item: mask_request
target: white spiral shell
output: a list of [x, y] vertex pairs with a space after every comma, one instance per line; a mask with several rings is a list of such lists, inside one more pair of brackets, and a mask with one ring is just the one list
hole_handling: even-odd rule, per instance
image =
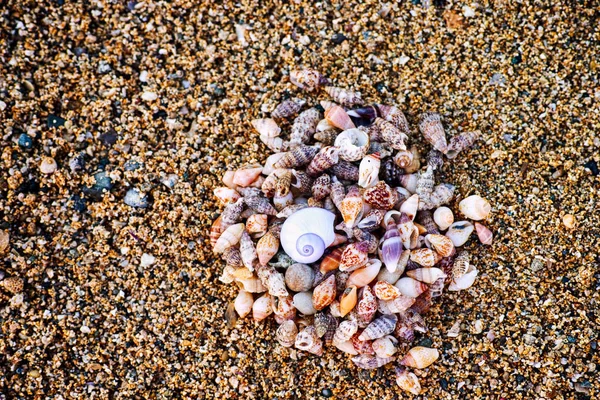
[[325, 209], [313, 207], [309, 207], [297, 211], [287, 218], [282, 227], [280, 236], [283, 249], [292, 259], [299, 263], [308, 264], [317, 261], [323, 254], [326, 248], [333, 243], [335, 239], [334, 226], [335, 215]]

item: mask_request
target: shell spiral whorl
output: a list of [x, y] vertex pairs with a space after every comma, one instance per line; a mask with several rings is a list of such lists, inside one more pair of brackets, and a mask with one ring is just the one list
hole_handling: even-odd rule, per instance
[[298, 238], [296, 245], [296, 249], [301, 256], [309, 258], [314, 255], [318, 255], [317, 259], [321, 257], [326, 247], [324, 242], [322, 238], [318, 235], [313, 233], [306, 233]]

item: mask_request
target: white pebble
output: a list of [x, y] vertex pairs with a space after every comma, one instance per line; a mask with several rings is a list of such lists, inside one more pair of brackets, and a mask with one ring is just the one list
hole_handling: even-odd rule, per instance
[[91, 332], [90, 328], [84, 325], [82, 327], [81, 325], [80, 331], [83, 333], [87, 334]]
[[39, 167], [41, 172], [45, 174], [51, 174], [55, 172], [57, 168], [57, 165], [54, 159], [50, 157], [44, 157]]
[[147, 82], [148, 80], [148, 72], [144, 70], [140, 73], [139, 80], [142, 82]]
[[156, 260], [154, 256], [146, 253], [144, 253], [141, 258], [141, 260], [140, 265], [143, 267], [149, 266], [155, 263]]
[[399, 59], [399, 63], [402, 65], [404, 65], [408, 63], [410, 59], [411, 58], [403, 54]]
[[153, 101], [157, 99], [158, 97], [158, 95], [156, 93], [152, 92], [144, 92], [141, 97], [142, 97], [143, 100], [148, 101]]
[[470, 7], [465, 5], [462, 10], [463, 11], [463, 15], [467, 18], [473, 17], [475, 16], [475, 12], [473, 8]]
[[0, 101], [0, 111], [2, 111], [6, 109], [7, 105], [4, 101]]

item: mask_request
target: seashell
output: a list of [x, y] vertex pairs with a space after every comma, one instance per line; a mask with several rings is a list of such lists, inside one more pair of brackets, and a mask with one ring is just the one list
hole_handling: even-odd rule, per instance
[[421, 115], [421, 121], [419, 124], [419, 128], [425, 139], [437, 150], [446, 155], [447, 149], [447, 143], [444, 129], [439, 114], [431, 112], [426, 112]]
[[454, 193], [455, 187], [450, 184], [440, 184], [435, 187], [433, 192], [429, 199], [424, 199], [426, 200], [419, 203], [419, 210], [431, 209], [436, 208], [444, 204], [448, 204], [452, 200]]
[[347, 282], [347, 286], [354, 285], [360, 288], [369, 284], [378, 274], [381, 268], [382, 262], [376, 259], [372, 259], [367, 262], [366, 267], [355, 270], [349, 277]]
[[273, 233], [268, 232], [260, 238], [256, 246], [256, 250], [258, 257], [259, 262], [262, 266], [266, 265], [277, 252], [279, 248], [280, 241], [275, 237]]
[[363, 341], [368, 340], [374, 340], [385, 336], [393, 332], [396, 326], [397, 320], [397, 316], [393, 314], [389, 315], [383, 315], [375, 319], [367, 326], [359, 337], [359, 340]]
[[431, 284], [441, 278], [445, 278], [446, 274], [442, 270], [438, 268], [420, 268], [406, 272], [407, 276], [408, 276], [421, 282]]
[[315, 179], [313, 184], [311, 190], [313, 197], [317, 200], [321, 200], [328, 196], [331, 192], [331, 180], [329, 175], [324, 174]]
[[[334, 213], [338, 210], [337, 209], [330, 197], [326, 197], [323, 201], [323, 208], [333, 213]], [[337, 242], [335, 241], [329, 246], [334, 246], [338, 244], [343, 243], [347, 241], [347, 237], [343, 235], [336, 234], [336, 240], [341, 240], [341, 242]]]
[[223, 260], [225, 261], [227, 265], [237, 268], [241, 267], [243, 264], [241, 257], [241, 253], [239, 249], [232, 247], [230, 247], [224, 251], [222, 255]]
[[382, 105], [378, 105], [379, 110], [382, 118], [390, 122], [397, 128], [407, 135], [411, 134], [408, 122], [404, 114], [395, 106]]
[[416, 193], [422, 201], [426, 201], [430, 198], [433, 193], [433, 189], [435, 184], [433, 169], [431, 166], [428, 166], [425, 172], [421, 171], [419, 175], [415, 191]]
[[440, 233], [437, 226], [434, 221], [432, 212], [428, 210], [423, 210], [417, 213], [416, 221], [420, 223], [424, 228], [426, 233], [431, 234], [439, 235]]
[[285, 251], [291, 258], [300, 263], [311, 263], [317, 261], [323, 254], [325, 249], [334, 241], [335, 237], [333, 226], [335, 215], [330, 212], [320, 208], [309, 207], [296, 212], [286, 219], [281, 230], [282, 246]]
[[250, 271], [254, 271], [254, 264], [257, 259], [257, 254], [256, 249], [252, 240], [248, 232], [244, 230], [240, 239], [240, 252], [242, 261], [244, 266]]
[[417, 147], [416, 146], [412, 146], [409, 150], [413, 155], [412, 161], [410, 165], [404, 167], [404, 170], [405, 174], [412, 174], [420, 170], [421, 166], [420, 158], [420, 154]]
[[233, 184], [243, 187], [247, 187], [252, 183], [259, 177], [262, 172], [262, 167], [250, 167], [246, 168], [238, 169], [235, 173], [233, 177]]
[[230, 226], [239, 222], [244, 206], [245, 202], [245, 198], [239, 198], [236, 202], [226, 206], [221, 216], [221, 224], [224, 229], [228, 228]]
[[408, 138], [406, 134], [396, 127], [391, 123], [381, 118], [376, 118], [373, 124], [379, 131], [379, 134], [382, 139], [390, 145], [393, 149], [402, 151], [406, 150], [405, 142]]
[[335, 345], [338, 349], [345, 353], [353, 355], [358, 355], [358, 353], [353, 344], [351, 341], [344, 341], [346, 342], [336, 343]]
[[403, 367], [396, 367], [395, 371], [396, 375], [396, 382], [399, 387], [404, 390], [415, 395], [419, 395], [422, 389], [417, 376], [414, 373], [410, 372]]
[[268, 289], [264, 286], [259, 278], [255, 276], [251, 276], [250, 278], [238, 278], [237, 281], [239, 284], [237, 285], [244, 290], [250, 293], [264, 293]]
[[398, 343], [397, 339], [389, 335], [382, 338], [377, 339], [373, 341], [372, 346], [374, 352], [377, 357], [382, 358], [388, 358], [393, 356], [397, 351], [396, 343]]
[[302, 68], [302, 69], [290, 71], [290, 82], [292, 83], [301, 89], [311, 92], [327, 82], [327, 79], [317, 71], [313, 69], [307, 68]]
[[234, 270], [235, 272], [235, 267], [227, 265], [223, 268], [223, 270], [221, 275], [218, 279], [222, 282], [226, 284], [227, 284], [231, 283], [235, 281], [235, 277], [233, 274]]
[[468, 272], [470, 264], [470, 254], [466, 251], [461, 251], [455, 259], [452, 266], [451, 275], [452, 280], [458, 279]]
[[234, 306], [235, 310], [242, 319], [252, 311], [254, 300], [252, 294], [244, 290], [240, 290], [234, 302]]
[[366, 340], [368, 341], [364, 341], [358, 340], [364, 329], [359, 329], [352, 337], [350, 340], [357, 354], [375, 355], [372, 344], [372, 341]]
[[[339, 131], [329, 124], [329, 129], [322, 129], [321, 122], [317, 126], [317, 132], [313, 135], [314, 139], [322, 143], [326, 146], [333, 145], [337, 136]], [[323, 120], [326, 121], [328, 125], [329, 123], [327, 120]]]
[[295, 347], [300, 350], [309, 352], [318, 356], [322, 356], [323, 350], [321, 339], [316, 335], [315, 327], [311, 325], [312, 326], [308, 326], [298, 333], [296, 337], [295, 343]]
[[470, 288], [473, 284], [478, 274], [478, 270], [472, 265], [470, 265], [466, 273], [458, 278], [452, 280], [447, 290], [453, 291], [457, 291], [464, 290]]
[[432, 298], [439, 297], [442, 295], [444, 289], [445, 283], [446, 278], [441, 278], [437, 280], [430, 286], [430, 287], [428, 292]]
[[324, 171], [330, 168], [334, 165], [338, 163], [339, 159], [339, 149], [335, 147], [331, 146], [326, 146], [320, 150], [318, 154], [314, 157], [308, 166], [306, 171], [310, 176], [315, 177], [319, 176]]
[[280, 135], [281, 129], [276, 122], [276, 121], [270, 118], [264, 119], [255, 119], [251, 121], [252, 125], [259, 134], [261, 136], [272, 138], [278, 137]]
[[238, 316], [235, 310], [235, 306], [233, 302], [229, 302], [224, 315], [225, 316], [225, 320], [227, 324], [227, 327], [231, 329], [231, 328], [235, 327], [236, 324], [238, 319]]
[[356, 126], [370, 126], [378, 114], [377, 110], [375, 106], [368, 106], [356, 109], [348, 111], [348, 115], [349, 115]]
[[435, 222], [441, 231], [445, 230], [453, 224], [454, 220], [454, 216], [451, 210], [447, 207], [438, 207], [433, 214], [434, 223]]
[[[277, 186], [277, 182], [281, 176], [289, 172], [287, 169], [281, 168], [277, 168], [270, 174], [266, 178], [263, 182], [261, 186], [261, 190], [266, 197], [272, 197], [275, 195], [275, 191]], [[260, 195], [252, 195], [248, 197], [257, 197]]]
[[458, 153], [471, 147], [475, 142], [481, 135], [481, 131], [474, 131], [472, 132], [467, 132], [452, 138], [449, 143], [446, 155], [449, 159], [455, 158], [458, 154]]
[[339, 301], [336, 300], [330, 304], [329, 309], [331, 315], [337, 318], [341, 317], [341, 316], [339, 308]]
[[285, 174], [283, 174], [277, 182], [274, 196], [273, 201], [276, 210], [281, 211], [286, 207], [290, 205], [294, 204], [294, 200], [293, 195], [290, 189], [292, 177], [292, 172], [288, 169]]
[[380, 168], [379, 177], [387, 183], [392, 186], [397, 186], [401, 185], [401, 178], [404, 174], [404, 170], [395, 165], [392, 158], [386, 158]]
[[[415, 299], [414, 304], [409, 308], [419, 314], [426, 313], [430, 308], [432, 304], [431, 286], [430, 289], [424, 292]], [[442, 282], [442, 286], [446, 276], [444, 275], [443, 277], [434, 282]]]
[[293, 296], [293, 305], [301, 314], [306, 315], [313, 315], [318, 311], [313, 307], [312, 296], [313, 296], [312, 292], [306, 291], [308, 292], [302, 292], [298, 293]]
[[408, 319], [404, 315], [407, 313], [399, 313], [398, 322], [394, 331], [394, 335], [398, 340], [406, 343], [410, 343], [414, 341], [415, 337], [415, 331], [412, 326]]
[[455, 252], [455, 247], [451, 239], [446, 236], [439, 234], [429, 234], [425, 236], [426, 243], [429, 243], [434, 250], [442, 257], [447, 257]]
[[278, 218], [271, 221], [268, 228], [268, 232], [272, 234], [277, 240], [280, 240], [280, 236], [282, 227], [285, 220], [283, 219]]
[[[346, 196], [346, 192], [343, 184], [335, 177], [333, 177], [332, 180], [330, 197], [334, 203], [337, 208], [341, 211], [342, 207], [342, 202]], [[358, 197], [362, 200], [360, 197], [360, 193], [358, 193]]]
[[346, 112], [343, 108], [337, 105], [333, 105], [325, 110], [325, 119], [333, 126], [342, 130], [348, 130], [356, 128], [354, 124]]
[[378, 281], [373, 288], [375, 293], [376, 297], [382, 300], [391, 300], [396, 298], [400, 296], [401, 292], [396, 287], [389, 283], [385, 281]]
[[406, 189], [411, 193], [415, 193], [416, 192], [416, 188], [418, 181], [418, 175], [416, 174], [405, 174], [400, 177], [400, 185]]
[[295, 263], [288, 268], [285, 273], [285, 283], [289, 289], [295, 292], [301, 292], [310, 290], [312, 288], [315, 276], [313, 269], [307, 265], [298, 263]]
[[247, 219], [251, 216], [258, 213], [255, 212], [255, 211], [249, 208], [247, 208], [241, 213], [240, 217], [243, 219]]
[[336, 296], [336, 286], [335, 275], [332, 274], [326, 279], [317, 286], [315, 288], [313, 291], [313, 305], [316, 310], [321, 310], [326, 307], [334, 301]]
[[283, 274], [280, 273], [271, 266], [259, 265], [257, 268], [257, 274], [259, 278], [263, 284], [268, 290], [269, 294], [279, 297], [288, 296], [288, 292], [286, 288]]
[[434, 251], [430, 249], [424, 248], [416, 249], [411, 252], [410, 259], [411, 260], [424, 267], [431, 267], [441, 260], [442, 257]]
[[491, 245], [493, 241], [493, 235], [492, 231], [483, 225], [477, 222], [475, 222], [475, 228], [479, 239], [482, 244], [487, 245]]
[[289, 205], [279, 212], [276, 216], [278, 218], [287, 218], [296, 212], [309, 206], [305, 204], [291, 204], [293, 205]]
[[393, 159], [393, 163], [398, 167], [401, 168], [405, 168], [411, 165], [411, 164], [413, 160], [413, 153], [408, 150], [401, 150], [396, 153], [396, 154]]
[[378, 238], [374, 235], [368, 232], [362, 230], [358, 228], [354, 228], [352, 231], [355, 239], [360, 242], [367, 242], [368, 246], [367, 251], [369, 254], [376, 253], [378, 249], [378, 245], [379, 243]]
[[276, 339], [282, 346], [287, 347], [291, 347], [294, 345], [298, 332], [296, 325], [293, 320], [287, 320], [282, 323], [278, 328], [276, 332]]
[[284, 297], [272, 297], [273, 305], [273, 312], [275, 316], [278, 323], [283, 323], [283, 321], [292, 320], [296, 317], [296, 309], [294, 306], [292, 297], [288, 295]]
[[376, 208], [386, 210], [393, 208], [398, 198], [398, 193], [383, 181], [379, 181], [376, 185], [369, 188], [365, 190], [363, 196], [364, 202]]
[[353, 335], [357, 332], [358, 328], [357, 321], [353, 320], [343, 320], [339, 325], [336, 330], [335, 334], [333, 338], [333, 344], [336, 345], [350, 340]]
[[357, 242], [349, 245], [345, 248], [341, 255], [339, 267], [339, 271], [353, 271], [364, 266], [368, 260], [368, 242]]
[[401, 218], [398, 224], [398, 228], [400, 236], [400, 240], [402, 241], [403, 245], [407, 250], [413, 248], [413, 242], [417, 239], [418, 235], [418, 229], [406, 214], [403, 212]]
[[412, 348], [411, 348], [405, 356], [399, 363], [405, 366], [420, 369], [426, 368], [435, 362], [439, 357], [439, 353], [437, 349], [423, 347], [421, 346], [417, 346]]
[[219, 238], [225, 229], [223, 227], [221, 221], [221, 216], [219, 216], [213, 223], [211, 227], [209, 235], [211, 246], [214, 248]]
[[331, 86], [326, 86], [324, 89], [329, 96], [335, 101], [340, 104], [344, 106], [350, 107], [363, 104], [363, 101], [359, 92], [354, 92], [337, 87]]
[[382, 358], [375, 356], [364, 354], [362, 354], [352, 358], [353, 363], [359, 368], [368, 370], [372, 369], [376, 369], [381, 367], [393, 361], [394, 361], [394, 357]]
[[363, 130], [354, 128], [347, 129], [337, 135], [334, 145], [340, 149], [339, 157], [343, 160], [351, 162], [361, 160], [366, 154], [369, 147], [369, 137]]
[[434, 171], [441, 170], [442, 167], [444, 163], [443, 156], [443, 154], [439, 151], [435, 149], [431, 149], [428, 154], [426, 158], [428, 167], [431, 167]]
[[394, 286], [398, 288], [403, 295], [409, 297], [416, 298], [428, 288], [426, 284], [416, 280], [416, 279], [409, 277], [404, 277], [399, 279]]
[[373, 153], [375, 154], [370, 154], [363, 158], [360, 164], [359, 169], [359, 176], [358, 183], [361, 187], [365, 188], [369, 188], [375, 185], [379, 180], [379, 175], [381, 163], [380, 162], [379, 153]]
[[236, 189], [243, 197], [247, 199], [258, 196], [261, 196], [261, 191], [257, 188], [250, 186], [252, 187], [245, 187], [247, 188], [240, 187], [236, 187]]
[[277, 211], [271, 204], [268, 199], [261, 196], [253, 196], [251, 197], [246, 197], [245, 202], [248, 207], [252, 209], [256, 212], [260, 214], [272, 215], [276, 215]]
[[477, 195], [472, 195], [462, 200], [459, 204], [459, 209], [463, 215], [470, 219], [477, 221], [482, 220], [488, 217], [491, 211], [491, 206], [489, 202], [481, 197]]
[[359, 181], [359, 167], [349, 162], [345, 161], [339, 161], [338, 163], [331, 167], [331, 171], [338, 179], [350, 181]]
[[[329, 130], [333, 130], [336, 132], [338, 132], [337, 128], [333, 125], [325, 118], [321, 120], [320, 120], [318, 124], [317, 125], [317, 133], [319, 132], [323, 132]], [[336, 105], [336, 103], [327, 101], [321, 101], [320, 103], [324, 111], [326, 111], [330, 108]], [[320, 140], [318, 139], [315, 137], [316, 140]]]
[[240, 194], [236, 190], [226, 187], [218, 187], [213, 190], [213, 194], [224, 204], [227, 205], [235, 202], [240, 198]]
[[292, 150], [284, 153], [282, 157], [276, 162], [273, 165], [274, 168], [295, 168], [303, 166], [309, 164], [311, 160], [315, 157], [319, 150], [317, 147], [311, 146], [300, 145]]
[[343, 218], [345, 225], [349, 228], [353, 228], [360, 220], [363, 214], [363, 200], [357, 187], [352, 185], [349, 189], [347, 194], [341, 202], [339, 208]]
[[235, 171], [226, 171], [223, 176], [222, 181], [224, 185], [232, 189], [236, 189], [236, 185], [233, 183], [233, 179], [235, 175]]
[[448, 229], [445, 235], [451, 240], [455, 247], [459, 247], [465, 244], [469, 238], [474, 229], [474, 225], [467, 221], [459, 221], [453, 223]]
[[270, 262], [269, 265], [274, 266], [272, 267], [286, 269], [290, 266], [296, 262], [283, 251], [279, 251], [274, 258], [277, 260], [274, 262]]
[[372, 290], [369, 286], [364, 286], [360, 291], [360, 298], [357, 304], [356, 309], [357, 321], [360, 327], [363, 328], [367, 326], [371, 321], [375, 315], [377, 311], [377, 301], [375, 296]]
[[330, 271], [337, 270], [341, 261], [341, 256], [344, 250], [343, 248], [336, 248], [324, 257], [320, 264], [320, 272], [324, 274]]
[[299, 114], [294, 121], [290, 135], [290, 145], [307, 143], [316, 131], [316, 127], [321, 118], [321, 113], [315, 108], [311, 108]]
[[273, 166], [285, 155], [289, 153], [287, 152], [279, 152], [271, 155], [267, 158], [263, 167], [262, 173], [266, 176], [270, 175], [276, 168]]
[[264, 183], [265, 177], [261, 175], [253, 182], [251, 184], [249, 187], [254, 188], [261, 188], [262, 184]]
[[314, 324], [317, 335], [320, 338], [324, 336], [328, 329], [330, 324], [330, 318], [334, 318], [326, 311], [321, 312], [317, 312], [314, 316]]
[[[404, 272], [404, 267], [391, 272], [386, 268], [382, 268], [380, 272], [376, 278], [379, 281], [383, 281], [387, 282], [391, 284], [395, 284], [400, 277], [401, 277]], [[401, 259], [408, 258], [408, 257], [404, 255], [410, 251], [408, 249], [402, 253]]]
[[239, 241], [244, 231], [244, 223], [240, 223], [229, 226], [219, 237], [214, 246], [213, 251], [217, 253], [222, 253], [228, 248], [237, 244]]
[[387, 309], [392, 314], [403, 312], [407, 310], [414, 305], [417, 299], [410, 297], [401, 294], [393, 299], [388, 300], [384, 300], [380, 301], [382, 307]]
[[387, 224], [386, 232], [382, 240], [381, 251], [380, 256], [388, 271], [393, 273], [397, 269], [399, 260], [402, 254], [402, 243], [397, 226], [393, 220], [393, 219]]
[[414, 194], [410, 197], [403, 203], [402, 204], [400, 208], [400, 212], [406, 214], [411, 221], [414, 221], [416, 215], [418, 210], [419, 198], [418, 194]]
[[340, 305], [340, 313], [342, 317], [346, 316], [349, 312], [353, 310], [357, 303], [357, 287], [351, 285], [346, 288], [342, 294], [339, 301]]
[[293, 98], [291, 99], [285, 100], [279, 104], [271, 114], [272, 118], [276, 118], [278, 119], [291, 117], [295, 115], [299, 112], [306, 102], [305, 100], [297, 98]]
[[271, 296], [267, 293], [257, 299], [254, 302], [252, 306], [253, 319], [258, 322], [262, 321], [270, 315], [271, 315], [273, 311], [272, 306], [272, 300]]
[[368, 211], [356, 226], [360, 229], [364, 231], [372, 231], [378, 229], [387, 211], [379, 209], [372, 209]]
[[298, 193], [305, 194], [309, 194], [311, 191], [312, 185], [314, 181], [312, 177], [309, 176], [306, 172], [302, 171], [295, 170], [291, 170], [292, 176], [291, 184], [291, 188], [295, 188]]

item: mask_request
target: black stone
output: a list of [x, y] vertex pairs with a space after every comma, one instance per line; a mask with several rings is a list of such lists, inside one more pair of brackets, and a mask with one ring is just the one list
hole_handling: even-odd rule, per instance
[[60, 127], [64, 125], [65, 121], [66, 120], [58, 116], [51, 114], [47, 116], [47, 123], [48, 127], [52, 128], [53, 127]]
[[326, 398], [329, 398], [333, 396], [333, 392], [329, 389], [324, 389], [321, 391], [321, 395]]
[[589, 160], [584, 166], [584, 167], [589, 169], [592, 173], [592, 175], [597, 176], [599, 175], [599, 169], [597, 164], [595, 160]]
[[152, 115], [153, 120], [162, 119], [168, 118], [167, 117], [168, 115], [166, 111], [162, 110], [159, 111], [153, 114], [153, 117]]
[[22, 133], [19, 137], [18, 141], [18, 145], [22, 148], [28, 150], [32, 148], [33, 146], [33, 140], [30, 136], [25, 133]]
[[519, 54], [515, 56], [511, 59], [511, 64], [516, 65], [521, 63], [522, 61], [522, 56]]
[[72, 195], [71, 199], [73, 202], [73, 209], [74, 209], [79, 212], [83, 212], [86, 210], [86, 206], [85, 201], [84, 199], [77, 195]]
[[105, 146], [110, 147], [116, 143], [118, 138], [118, 137], [115, 131], [111, 130], [110, 132], [100, 135], [99, 139]]
[[525, 381], [525, 377], [524, 376], [520, 374], [516, 374], [516, 381], [519, 383], [521, 383]]
[[331, 39], [332, 42], [338, 45], [344, 42], [347, 38], [346, 36], [340, 33], [337, 33], [333, 35]]
[[448, 382], [445, 378], [441, 378], [443, 379], [439, 379], [441, 380], [439, 381], [441, 386], [443, 390], [447, 391], [448, 389]]
[[21, 184], [18, 190], [19, 193], [23, 193], [28, 194], [28, 193], [37, 194], [40, 190], [40, 186], [38, 182], [34, 179], [31, 179]]

